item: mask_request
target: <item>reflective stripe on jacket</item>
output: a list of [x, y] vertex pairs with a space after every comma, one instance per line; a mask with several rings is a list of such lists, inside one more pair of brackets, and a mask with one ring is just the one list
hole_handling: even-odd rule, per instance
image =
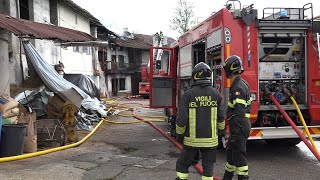
[[224, 114], [222, 106], [221, 95], [219, 91], [213, 87], [211, 85], [208, 81], [198, 81], [192, 85], [191, 89], [185, 92], [181, 98], [181, 99], [178, 111], [178, 116], [176, 122], [176, 130], [177, 134], [184, 135], [184, 145], [192, 147], [214, 147], [218, 146], [218, 130], [225, 129]]
[[241, 120], [245, 118], [250, 118], [251, 106], [252, 101], [251, 96], [251, 92], [247, 82], [244, 80], [239, 76], [235, 78], [235, 79], [232, 83], [231, 87], [230, 88], [228, 105], [227, 114], [227, 118], [230, 119], [232, 118], [232, 121], [236, 121]]

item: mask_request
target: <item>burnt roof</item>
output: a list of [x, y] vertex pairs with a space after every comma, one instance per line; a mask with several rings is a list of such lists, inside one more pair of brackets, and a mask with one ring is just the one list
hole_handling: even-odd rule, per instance
[[59, 40], [65, 42], [75, 42], [92, 41], [96, 39], [92, 37], [92, 36], [84, 32], [79, 31], [66, 28], [53, 25], [46, 24], [34, 22], [33, 21], [16, 18], [7, 15], [1, 14], [0, 15], [0, 28], [6, 29], [7, 30], [13, 33], [17, 36], [25, 36], [33, 38], [40, 39]]
[[[149, 35], [139, 34], [132, 33], [131, 37], [128, 38], [126, 37], [121, 38], [117, 39], [115, 43], [119, 46], [132, 48], [139, 49], [150, 49], [150, 45], [151, 47], [153, 44], [153, 35]], [[172, 38], [168, 37], [167, 40], [169, 46], [172, 42], [176, 41]]]

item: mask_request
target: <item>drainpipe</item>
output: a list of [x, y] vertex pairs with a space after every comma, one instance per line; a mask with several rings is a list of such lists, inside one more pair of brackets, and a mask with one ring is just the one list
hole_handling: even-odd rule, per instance
[[22, 81], [20, 82], [24, 83], [25, 79], [23, 78], [25, 77], [24, 74], [23, 66], [22, 55], [22, 40], [23, 39], [19, 38], [19, 51], [20, 65], [21, 70], [22, 74]]

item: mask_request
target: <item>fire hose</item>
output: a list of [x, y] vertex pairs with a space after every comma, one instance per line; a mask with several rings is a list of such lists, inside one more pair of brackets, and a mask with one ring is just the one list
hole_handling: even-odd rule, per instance
[[312, 137], [306, 124], [301, 112], [299, 107], [294, 98], [292, 97], [294, 96], [290, 96], [290, 98], [296, 108], [299, 115], [301, 121], [304, 127], [305, 132], [306, 132], [309, 139], [312, 145], [315, 149], [317, 152], [318, 155], [319, 153], [319, 149], [318, 151], [317, 147], [314, 142]]
[[297, 133], [300, 138], [306, 145], [314, 155], [317, 159], [319, 162], [320, 160], [320, 155], [315, 148], [311, 145], [307, 139], [295, 124], [289, 116], [284, 110], [279, 103], [271, 93], [270, 92], [269, 96], [271, 100], [277, 107], [280, 111], [286, 120], [292, 127], [296, 133]]
[[52, 153], [58, 151], [64, 150], [66, 149], [75, 147], [80, 145], [87, 140], [90, 136], [94, 134], [99, 127], [103, 122], [104, 121], [100, 121], [92, 131], [86, 136], [81, 140], [75, 143], [59, 147], [46, 150], [40, 151], [37, 152], [20, 155], [15, 156], [7, 157], [0, 158], [0, 163], [5, 162], [19, 160], [33, 157], [40, 156], [46, 154]]
[[[124, 117], [133, 117], [138, 120], [139, 120], [138, 122], [143, 122], [147, 123], [170, 141], [181, 151], [183, 148], [184, 147], [173, 138], [167, 134], [153, 123], [154, 122], [163, 122], [163, 120], [146, 120], [141, 117], [159, 118], [163, 118], [163, 116], [153, 116], [137, 115], [133, 112], [135, 111], [131, 108], [125, 110], [119, 111], [121, 112], [128, 111], [126, 110], [131, 110], [132, 111], [132, 115], [127, 114], [123, 114], [119, 113], [118, 115]], [[104, 120], [104, 121], [115, 124], [129, 124], [138, 123], [136, 122], [138, 121], [124, 122], [116, 122], [108, 120]], [[203, 169], [200, 164], [196, 163], [198, 164], [194, 165], [194, 166], [199, 173], [200, 174], [202, 175], [203, 173]], [[221, 180], [221, 179], [215, 176], [214, 179], [215, 180]], [[126, 107], [128, 106], [122, 105], [122, 107]], [[110, 110], [113, 108], [109, 109]], [[131, 102], [130, 104], [132, 104]]]
[[[177, 142], [177, 141], [167, 134], [153, 123], [149, 121], [146, 121], [147, 124], [148, 122], [148, 124], [159, 132], [169, 140], [181, 151], [183, 148], [181, 144]], [[198, 172], [202, 175], [203, 173], [203, 169], [200, 165], [200, 164], [196, 163], [198, 164], [194, 165], [194, 166]], [[133, 114], [133, 117], [139, 120], [144, 120], [144, 119], [140, 117]], [[214, 179], [215, 180], [221, 180], [221, 179], [215, 176]]]
[[[154, 124], [151, 122], [162, 122], [165, 120], [146, 120], [142, 118], [142, 117], [159, 118], [163, 118], [163, 116], [145, 116], [141, 115], [141, 117], [139, 116], [135, 115], [133, 109], [132, 111], [132, 115], [126, 115], [120, 114], [120, 116], [129, 117], [133, 117], [139, 121], [121, 122], [117, 122], [105, 119], [100, 119], [100, 121], [94, 129], [86, 136], [81, 140], [75, 143], [59, 147], [41, 151], [20, 155], [8, 157], [0, 158], [0, 163], [2, 162], [6, 162], [19, 160], [34, 157], [43, 155], [75, 147], [80, 145], [84, 142], [92, 135], [93, 135], [103, 122], [106, 122], [114, 124], [131, 124], [145, 122], [147, 123], [159, 132], [169, 140], [175, 145], [177, 146], [179, 150], [182, 150], [183, 146], [174, 139], [168, 135], [162, 130]], [[196, 164], [195, 167], [200, 174], [204, 173], [202, 167], [198, 164]], [[222, 180], [219, 178], [214, 176], [214, 180]], [[112, 107], [107, 110], [107, 113], [113, 109]], [[121, 104], [120, 107], [125, 107], [125, 105]], [[111, 101], [110, 104], [115, 102], [116, 101]], [[125, 111], [124, 109], [122, 112]]]

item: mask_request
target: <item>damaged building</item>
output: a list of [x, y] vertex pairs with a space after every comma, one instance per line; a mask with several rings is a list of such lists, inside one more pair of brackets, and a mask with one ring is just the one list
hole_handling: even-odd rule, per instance
[[[21, 43], [22, 38], [26, 39], [30, 39], [30, 41], [49, 64], [54, 65], [62, 63], [64, 67], [64, 74], [81, 74], [90, 77], [95, 83], [101, 91], [103, 96], [107, 92], [103, 73], [98, 58], [98, 46], [104, 46], [109, 38], [115, 38], [117, 35], [103, 26], [93, 15], [70, 0], [0, 0], [1, 26], [1, 60], [2, 76], [4, 77], [0, 82], [1, 86], [6, 88], [1, 93], [9, 94], [9, 84], [14, 85], [11, 87], [37, 87], [41, 81], [37, 81], [36, 73], [27, 63]], [[28, 22], [33, 22], [51, 25], [55, 27], [62, 27], [78, 31], [69, 34], [61, 30], [54, 32], [49, 28], [39, 26]], [[97, 40], [98, 34], [104, 37], [105, 43], [92, 42]], [[83, 34], [78, 32], [91, 35], [88, 39], [79, 39]], [[23, 23], [24, 29], [19, 27]], [[78, 41], [82, 41], [82, 43], [74, 43]], [[53, 36], [55, 33], [59, 38]], [[12, 23], [13, 21], [18, 23]]]
[[[105, 83], [104, 74], [100, 66], [98, 55], [99, 48], [107, 45], [109, 39], [117, 38], [117, 35], [103, 26], [97, 19], [88, 12], [69, 0], [0, 0], [0, 71], [1, 75], [0, 84], [0, 95], [1, 101], [0, 105], [4, 107], [12, 102], [17, 103], [12, 108], [17, 109], [18, 100], [20, 107], [14, 117], [20, 116], [22, 112], [36, 112], [37, 119], [46, 118], [50, 118], [59, 119], [65, 121], [66, 117], [71, 117], [73, 121], [77, 120], [77, 128], [84, 129], [90, 130], [93, 122], [99, 120], [99, 117], [106, 117], [106, 112], [103, 106], [99, 100], [100, 95], [105, 96], [99, 92], [107, 92]], [[11, 109], [2, 109], [1, 113], [7, 115], [2, 117], [10, 123], [16, 124], [19, 119], [11, 119]], [[69, 111], [62, 110], [70, 105]], [[71, 116], [66, 116], [65, 112], [70, 112]], [[98, 36], [103, 36], [103, 39], [99, 39]], [[76, 113], [77, 117], [72, 118]], [[82, 80], [82, 85], [78, 82]], [[28, 89], [33, 91], [24, 91]]]
[[[121, 95], [139, 95], [139, 83], [141, 80], [141, 66], [147, 66], [150, 58], [150, 48], [153, 44], [153, 35], [147, 35], [134, 33], [130, 33], [129, 31], [125, 30], [121, 36], [111, 43], [106, 51], [107, 52], [106, 67], [106, 77], [108, 89], [110, 93], [114, 96]], [[175, 41], [173, 38], [167, 38], [168, 44], [170, 44]]]

